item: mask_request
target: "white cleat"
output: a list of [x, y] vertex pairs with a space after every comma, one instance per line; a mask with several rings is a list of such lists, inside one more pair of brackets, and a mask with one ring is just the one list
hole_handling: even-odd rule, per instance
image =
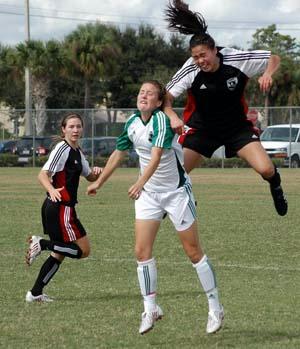
[[154, 325], [156, 321], [162, 319], [163, 315], [164, 315], [162, 310], [157, 304], [156, 306], [156, 310], [152, 312], [147, 312], [149, 313], [143, 312], [142, 314], [142, 318], [139, 330], [139, 333], [142, 335], [148, 332], [153, 329]]
[[42, 238], [38, 236], [33, 236], [30, 236], [27, 241], [29, 243], [29, 247], [26, 256], [26, 263], [30, 266], [36, 258], [39, 254], [40, 256], [41, 250], [40, 241]]
[[51, 302], [54, 300], [48, 296], [49, 295], [43, 294], [37, 296], [33, 296], [31, 292], [32, 291], [28, 291], [25, 298], [26, 302], [30, 303], [35, 302]]
[[220, 310], [218, 311], [210, 311], [208, 314], [208, 319], [206, 331], [209, 335], [210, 334], [214, 333], [221, 329], [222, 325], [223, 325], [224, 315], [224, 310], [222, 305], [220, 305]]

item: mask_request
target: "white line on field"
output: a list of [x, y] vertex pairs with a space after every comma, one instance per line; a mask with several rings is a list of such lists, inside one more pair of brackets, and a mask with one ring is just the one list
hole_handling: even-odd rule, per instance
[[[249, 265], [218, 263], [214, 263], [214, 267], [228, 268], [247, 269], [251, 270], [274, 271], [287, 271], [300, 272], [300, 268], [294, 267], [272, 266]], [[106, 258], [100, 258], [101, 261], [111, 263], [136, 263], [135, 259], [127, 258], [110, 258], [104, 257]], [[157, 258], [157, 263], [160, 264], [167, 264], [167, 263], [175, 265], [181, 265], [190, 264], [190, 262], [181, 262], [164, 259]], [[96, 260], [99, 258], [89, 257], [88, 258], [84, 260]]]

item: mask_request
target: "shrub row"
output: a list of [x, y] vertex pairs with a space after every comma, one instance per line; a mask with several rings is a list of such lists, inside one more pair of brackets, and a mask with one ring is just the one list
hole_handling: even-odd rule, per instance
[[[238, 158], [223, 159], [225, 160], [214, 158], [210, 159], [204, 159], [200, 167], [207, 168], [222, 168], [223, 165], [225, 169], [226, 168], [245, 168], [250, 166], [243, 160]], [[17, 155], [7, 154], [0, 154], [0, 167], [7, 167], [24, 166], [24, 165], [28, 166], [32, 166], [32, 158], [29, 158], [28, 164], [20, 163]], [[96, 157], [94, 160], [94, 165], [97, 166], [104, 167], [107, 161], [107, 157]], [[137, 162], [133, 161], [127, 156], [123, 162], [122, 167], [137, 167]], [[36, 167], [42, 167], [47, 160], [47, 156], [35, 157], [35, 163]], [[283, 167], [283, 160], [279, 159], [274, 159], [273, 162], [278, 167]]]

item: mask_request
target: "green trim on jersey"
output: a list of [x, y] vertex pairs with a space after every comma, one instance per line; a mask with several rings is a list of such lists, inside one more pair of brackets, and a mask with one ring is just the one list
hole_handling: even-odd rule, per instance
[[140, 113], [138, 112], [137, 112], [131, 116], [126, 123], [124, 127], [124, 129], [122, 133], [118, 138], [117, 140], [116, 149], [120, 151], [124, 151], [133, 148], [133, 144], [131, 140], [129, 139], [128, 134], [128, 128], [137, 117], [140, 117]]
[[174, 133], [170, 125], [170, 123], [169, 119], [162, 111], [158, 110], [155, 110], [153, 116], [152, 115], [153, 121], [153, 133], [152, 144], [153, 146], [162, 148], [171, 149], [172, 145], [172, 141], [174, 137]]

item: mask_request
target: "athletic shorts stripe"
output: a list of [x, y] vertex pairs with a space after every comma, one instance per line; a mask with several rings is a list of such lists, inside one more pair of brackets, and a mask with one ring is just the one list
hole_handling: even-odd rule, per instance
[[76, 214], [74, 208], [72, 207], [65, 206], [61, 205], [60, 208], [60, 223], [63, 240], [65, 242], [69, 242], [74, 241], [85, 235], [85, 234], [84, 230], [82, 233], [81, 229], [82, 230], [80, 226], [78, 226], [79, 223], [76, 217]]

